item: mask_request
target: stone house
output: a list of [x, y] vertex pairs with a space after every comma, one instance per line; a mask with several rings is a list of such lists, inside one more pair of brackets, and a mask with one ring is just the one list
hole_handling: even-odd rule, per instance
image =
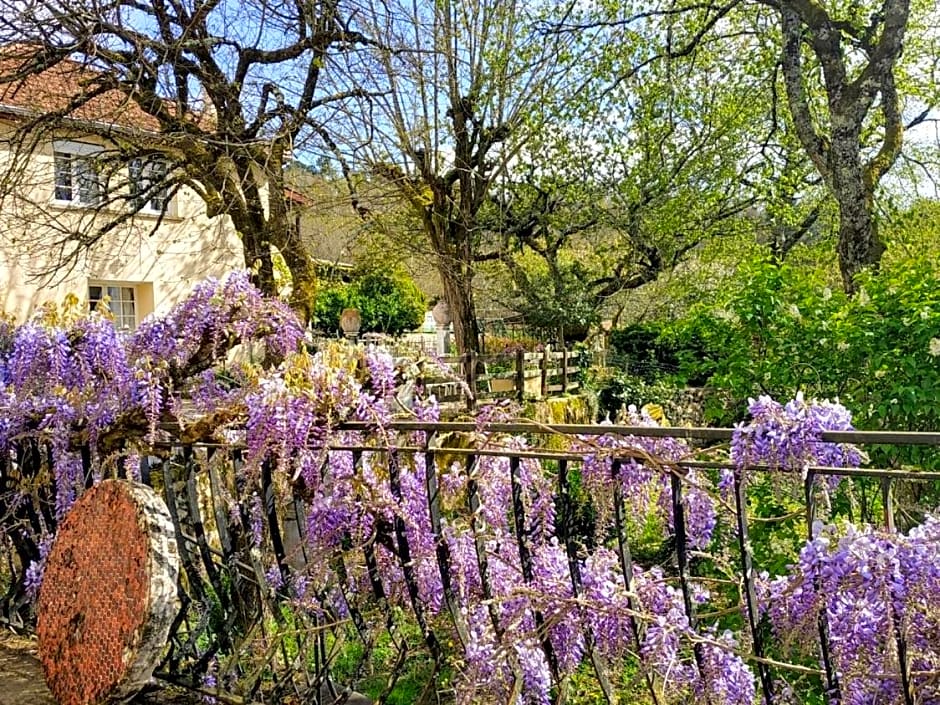
[[[210, 217], [193, 184], [179, 186], [166, 179], [170, 164], [160, 156], [159, 145], [141, 150], [151, 136], [156, 137], [156, 121], [118, 93], [102, 93], [72, 111], [69, 100], [87, 86], [88, 68], [66, 62], [39, 75], [0, 85], [0, 311], [21, 321], [47, 302], [61, 303], [70, 293], [93, 308], [105, 301], [120, 326], [133, 329], [147, 314], [164, 311], [188, 294], [195, 282], [245, 266], [241, 243], [227, 215]], [[58, 115], [51, 129], [24, 130], [37, 115]], [[0, 75], [10, 75], [10, 67], [0, 65]]]

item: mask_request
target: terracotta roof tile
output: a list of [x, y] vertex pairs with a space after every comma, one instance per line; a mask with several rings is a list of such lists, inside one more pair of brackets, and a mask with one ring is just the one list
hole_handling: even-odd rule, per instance
[[[96, 78], [102, 74], [75, 61], [66, 60], [38, 74], [31, 74], [22, 79], [0, 84], [0, 108], [12, 108], [39, 114], [66, 109], [73, 99], [94, 90]], [[159, 130], [159, 122], [119, 91], [113, 90], [92, 98], [69, 113], [68, 117], [82, 121], [95, 122], [118, 126], [125, 128], [155, 132]], [[26, 56], [11, 58], [8, 52], [6, 57], [0, 55], [0, 76], [11, 76], [23, 67]]]

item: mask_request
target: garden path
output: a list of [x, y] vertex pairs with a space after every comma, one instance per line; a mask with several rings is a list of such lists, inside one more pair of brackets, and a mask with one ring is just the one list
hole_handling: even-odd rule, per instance
[[[8, 633], [0, 632], [0, 705], [57, 705], [46, 686], [37, 654], [37, 646], [34, 639], [19, 637]], [[195, 705], [201, 702], [198, 698], [188, 694], [172, 694], [166, 691], [140, 695], [131, 702], [135, 705]]]
[[36, 651], [36, 641], [5, 634], [0, 639], [0, 705], [56, 705], [45, 685]]

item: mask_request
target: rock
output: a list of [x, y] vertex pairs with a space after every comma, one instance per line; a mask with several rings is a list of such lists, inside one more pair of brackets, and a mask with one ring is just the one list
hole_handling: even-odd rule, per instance
[[373, 701], [364, 695], [335, 683], [327, 682], [320, 687], [320, 705], [373, 705]]

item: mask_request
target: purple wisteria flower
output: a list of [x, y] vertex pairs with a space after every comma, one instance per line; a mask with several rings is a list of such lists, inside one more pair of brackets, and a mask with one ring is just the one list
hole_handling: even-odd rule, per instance
[[842, 528], [818, 525], [788, 575], [760, 580], [761, 603], [779, 639], [795, 647], [816, 648], [817, 614], [825, 613], [829, 630], [831, 653], [839, 674], [844, 702], [854, 705], [876, 702], [901, 702], [897, 639], [900, 634], [906, 641], [914, 691], [927, 703], [940, 698], [940, 683], [926, 674], [940, 661], [940, 642], [935, 638], [940, 628], [940, 614], [931, 608], [940, 587], [940, 520], [933, 515], [906, 535], [849, 524]]
[[[717, 524], [717, 510], [710, 480], [693, 468], [683, 468], [682, 463], [693, 455], [691, 448], [682, 439], [609, 435], [582, 438], [575, 448], [584, 454], [582, 480], [591, 491], [599, 521], [598, 532], [609, 530], [613, 515], [613, 490], [616, 482], [619, 488], [626, 515], [641, 525], [649, 518], [655, 517], [670, 531], [674, 531], [671, 477], [676, 472], [682, 479], [682, 504], [685, 514], [688, 543], [693, 549], [704, 549], [710, 542]], [[658, 426], [648, 414], [640, 414], [631, 406], [629, 422], [634, 425]], [[614, 458], [620, 458], [617, 467]]]
[[811, 465], [842, 467], [856, 467], [863, 461], [859, 450], [853, 446], [822, 441], [823, 431], [849, 431], [854, 429], [851, 423], [851, 414], [839, 403], [814, 400], [807, 403], [799, 393], [796, 398], [783, 405], [768, 396], [751, 399], [748, 408], [751, 419], [748, 423], [736, 425], [731, 444], [731, 459], [739, 469], [756, 464], [764, 464], [788, 471], [803, 472]]
[[25, 577], [25, 587], [28, 595], [31, 599], [35, 600], [38, 596], [42, 581], [44, 572], [45, 564], [52, 546], [54, 536], [50, 534], [45, 534], [39, 542], [39, 559], [33, 562], [27, 567]]

